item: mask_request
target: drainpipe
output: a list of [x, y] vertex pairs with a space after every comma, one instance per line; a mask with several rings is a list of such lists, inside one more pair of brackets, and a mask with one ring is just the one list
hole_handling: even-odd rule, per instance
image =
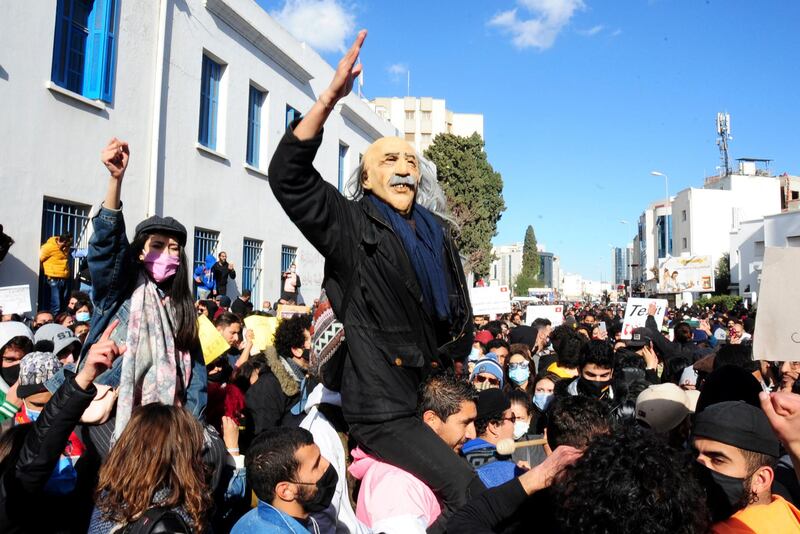
[[154, 98], [153, 113], [151, 121], [151, 155], [148, 182], [148, 192], [147, 217], [155, 215], [157, 210], [158, 170], [160, 155], [160, 132], [162, 108], [163, 107], [162, 94], [164, 71], [166, 67], [164, 62], [166, 45], [166, 28], [168, 11], [170, 0], [159, 0], [159, 17], [157, 47], [157, 54], [155, 60], [154, 83]]

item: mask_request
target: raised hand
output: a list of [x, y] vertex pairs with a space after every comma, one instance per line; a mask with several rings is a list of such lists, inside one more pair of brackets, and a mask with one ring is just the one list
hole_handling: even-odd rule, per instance
[[650, 316], [655, 316], [657, 311], [657, 305], [655, 302], [651, 302], [648, 306], [647, 310], [647, 314]]
[[222, 426], [223, 440], [227, 449], [231, 455], [235, 456], [239, 455], [239, 432], [240, 432], [238, 423], [233, 419], [227, 416], [222, 416]]
[[110, 140], [108, 144], [101, 152], [101, 160], [108, 170], [112, 178], [121, 180], [123, 177], [128, 165], [130, 154], [128, 143], [120, 140], [115, 137]]
[[88, 388], [98, 376], [111, 367], [114, 360], [126, 351], [126, 347], [117, 345], [114, 341], [110, 339], [112, 334], [119, 324], [120, 320], [114, 320], [103, 333], [96, 343], [92, 345], [86, 357], [86, 362], [76, 376], [75, 379], [78, 385], [84, 390]]
[[326, 107], [330, 109], [341, 99], [348, 95], [352, 89], [354, 81], [362, 71], [362, 65], [356, 63], [362, 46], [367, 34], [367, 30], [361, 30], [358, 34], [352, 46], [338, 63], [333, 79], [328, 87], [320, 97]]

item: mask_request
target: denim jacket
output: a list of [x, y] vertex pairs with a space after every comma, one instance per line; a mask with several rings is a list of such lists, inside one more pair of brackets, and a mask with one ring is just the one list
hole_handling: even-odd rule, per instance
[[[127, 325], [130, 307], [130, 299], [135, 287], [136, 279], [135, 264], [131, 257], [130, 243], [127, 238], [122, 210], [113, 210], [102, 206], [92, 220], [94, 231], [90, 239], [87, 258], [93, 285], [94, 309], [90, 325], [90, 330], [84, 343], [78, 365], [79, 370], [84, 364], [86, 355], [90, 347], [97, 342], [105, 330], [115, 318], [120, 319], [120, 325], [115, 331], [112, 339], [118, 343], [124, 343], [127, 336]], [[192, 374], [187, 388], [185, 406], [194, 416], [203, 422], [207, 398], [207, 373], [202, 355], [199, 350], [192, 351]], [[115, 386], [119, 385], [123, 358], [117, 358], [112, 367], [97, 378], [94, 383]], [[59, 381], [63, 381], [63, 374], [59, 373], [52, 381], [52, 385], [57, 389]], [[50, 381], [47, 388], [52, 390]]]

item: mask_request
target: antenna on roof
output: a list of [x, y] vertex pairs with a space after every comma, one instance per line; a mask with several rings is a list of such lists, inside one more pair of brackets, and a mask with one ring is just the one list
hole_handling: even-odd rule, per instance
[[728, 146], [728, 141], [733, 139], [730, 133], [730, 115], [727, 113], [721, 112], [717, 114], [716, 120], [717, 132], [718, 137], [717, 142], [720, 151], [720, 155], [722, 164], [720, 168], [721, 176], [727, 176], [731, 173]]

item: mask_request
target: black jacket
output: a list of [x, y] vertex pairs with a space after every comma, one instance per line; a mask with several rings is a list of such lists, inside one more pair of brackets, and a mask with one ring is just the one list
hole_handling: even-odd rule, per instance
[[[271, 188], [281, 206], [307, 239], [326, 258], [323, 285], [334, 311], [345, 328], [348, 351], [341, 384], [343, 413], [348, 423], [377, 423], [415, 414], [418, 386], [432, 370], [451, 367], [453, 358], [467, 356], [471, 345], [472, 313], [463, 270], [449, 227], [440, 220], [445, 230], [445, 255], [449, 266], [447, 274], [453, 320], [448, 324], [437, 324], [424, 309], [422, 293], [413, 268], [401, 241], [371, 203], [365, 199], [354, 201], [345, 199], [333, 185], [324, 181], [312, 164], [322, 139], [322, 133], [307, 141], [298, 141], [290, 128], [281, 141], [272, 159], [269, 170]], [[354, 285], [345, 316], [341, 313], [345, 289], [352, 279]]]
[[212, 273], [216, 284], [217, 294], [224, 295], [227, 287], [228, 279], [235, 279], [236, 275], [235, 270], [229, 268], [227, 261], [224, 265], [218, 261], [212, 266]]
[[269, 370], [264, 370], [256, 381], [247, 391], [245, 395], [245, 413], [248, 430], [252, 431], [253, 437], [267, 429], [280, 426], [298, 426], [305, 414], [301, 413], [297, 416], [291, 415], [291, 409], [300, 399], [301, 394], [300, 385], [281, 364], [278, 354], [269, 346], [266, 354]]
[[54, 394], [28, 432], [20, 450], [12, 450], [0, 481], [0, 532], [64, 532], [86, 530], [92, 502], [91, 489], [94, 481], [82, 478], [81, 463], [85, 461], [84, 456], [75, 464], [78, 475], [78, 485], [75, 491], [67, 495], [47, 495], [43, 491], [79, 419], [96, 394], [96, 389], [93, 384], [85, 391], [78, 386], [74, 379], [74, 374], [67, 372], [67, 378], [63, 384]]

